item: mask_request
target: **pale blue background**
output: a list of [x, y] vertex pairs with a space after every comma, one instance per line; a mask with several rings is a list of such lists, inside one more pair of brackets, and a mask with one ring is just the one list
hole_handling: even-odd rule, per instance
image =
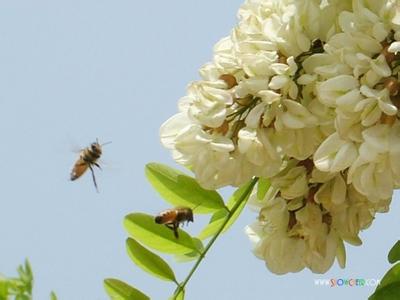
[[[211, 58], [213, 45], [230, 31], [236, 21], [236, 13], [241, 0], [134, 1], [30, 1], [0, 1], [0, 272], [14, 276], [16, 266], [28, 257], [32, 264], [35, 276], [35, 299], [47, 299], [51, 290], [55, 290], [60, 299], [107, 299], [102, 286], [105, 277], [117, 277], [138, 287], [155, 299], [166, 299], [175, 286], [148, 276], [131, 263], [125, 252], [125, 234], [122, 224], [123, 217], [130, 212], [141, 211], [153, 214], [167, 207], [146, 181], [143, 172], [145, 162], [156, 161], [172, 164], [170, 154], [159, 144], [158, 129], [163, 121], [176, 112], [176, 101], [182, 96], [189, 81], [198, 79], [197, 69]], [[188, 285], [187, 299], [339, 299], [365, 299], [374, 288], [331, 288], [314, 286], [314, 278], [379, 278], [388, 267], [386, 256], [388, 250], [398, 237], [399, 202], [394, 198], [391, 213], [378, 216], [372, 228], [362, 234], [364, 245], [360, 247], [347, 247], [348, 261], [346, 270], [341, 270], [335, 265], [326, 275], [317, 275], [307, 271], [284, 276], [273, 275], [252, 254], [242, 227], [254, 221], [255, 215], [247, 210], [228, 234], [219, 239]], [[76, 145], [85, 146], [96, 139], [113, 142], [104, 148], [104, 172], [96, 172], [101, 193], [96, 194], [89, 175], [75, 182], [68, 182], [69, 171], [77, 155], [70, 150]], [[205, 220], [197, 218], [197, 222], [186, 229], [196, 234]], [[177, 268], [178, 278], [183, 279], [189, 266], [180, 264]]]

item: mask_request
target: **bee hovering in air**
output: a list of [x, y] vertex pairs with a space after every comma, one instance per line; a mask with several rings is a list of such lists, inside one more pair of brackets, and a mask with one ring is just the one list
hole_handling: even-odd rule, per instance
[[89, 169], [90, 169], [92, 176], [93, 181], [97, 192], [98, 192], [98, 188], [93, 168], [95, 166], [101, 169], [100, 165], [97, 162], [100, 157], [102, 153], [102, 146], [103, 146], [112, 142], [108, 142], [100, 145], [97, 138], [95, 143], [94, 141], [90, 146], [85, 148], [80, 151], [79, 157], [75, 163], [71, 172], [70, 178], [72, 182], [73, 181], [79, 178]]
[[191, 208], [183, 207], [178, 207], [176, 208], [168, 209], [158, 214], [155, 218], [155, 222], [158, 224], [163, 224], [172, 230], [173, 230], [174, 234], [176, 238], [179, 238], [178, 232], [178, 228], [180, 224], [185, 222], [190, 223], [188, 222], [193, 222], [193, 211]]

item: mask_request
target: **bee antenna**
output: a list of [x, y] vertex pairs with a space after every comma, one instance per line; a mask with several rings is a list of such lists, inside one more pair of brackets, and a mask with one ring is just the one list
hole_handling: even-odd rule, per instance
[[102, 146], [112, 143], [112, 141], [107, 141], [109, 142], [106, 142], [100, 145]]

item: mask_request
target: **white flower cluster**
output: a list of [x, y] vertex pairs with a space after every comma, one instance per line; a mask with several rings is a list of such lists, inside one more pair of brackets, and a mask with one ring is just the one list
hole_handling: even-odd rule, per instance
[[161, 126], [161, 142], [172, 150], [175, 160], [191, 169], [200, 183], [207, 188], [217, 188], [228, 185], [239, 186], [253, 177], [268, 178], [272, 186], [262, 198], [255, 190], [249, 202], [259, 210], [258, 220], [246, 229], [254, 247], [255, 254], [264, 260], [271, 271], [280, 274], [299, 271], [306, 268], [318, 273], [327, 272], [336, 258], [343, 268], [345, 261], [344, 242], [360, 245], [359, 231], [370, 226], [376, 212], [387, 212], [394, 189], [400, 187], [400, 91], [399, 73], [400, 62], [400, 0], [247, 0], [239, 12], [239, 23], [230, 35], [215, 45], [213, 61], [200, 69], [202, 80], [191, 83], [187, 95], [180, 100], [178, 113]]

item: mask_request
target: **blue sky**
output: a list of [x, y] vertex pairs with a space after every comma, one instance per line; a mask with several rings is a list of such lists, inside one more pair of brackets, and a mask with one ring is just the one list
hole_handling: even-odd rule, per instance
[[[146, 162], [155, 161], [173, 164], [169, 153], [160, 145], [158, 131], [160, 124], [175, 112], [177, 100], [184, 95], [187, 83], [198, 78], [198, 68], [212, 58], [212, 46], [236, 24], [236, 13], [241, 0], [219, 1], [91, 1], [23, 1], [0, 1], [0, 161], [0, 217], [0, 273], [14, 275], [16, 266], [29, 257], [35, 273], [35, 299], [47, 299], [51, 289], [62, 299], [107, 299], [101, 283], [105, 277], [116, 277], [138, 287], [154, 299], [165, 299], [173, 292], [174, 286], [148, 276], [132, 264], [125, 252], [126, 233], [122, 226], [123, 217], [130, 212], [139, 211], [155, 214], [167, 207], [145, 180], [143, 169]], [[397, 239], [398, 218], [400, 206], [395, 196], [390, 213], [377, 216], [373, 226], [361, 234], [364, 244], [360, 247], [347, 246], [347, 267], [343, 271], [335, 265], [327, 274], [319, 275], [307, 271], [281, 276], [270, 273], [261, 261], [253, 256], [242, 228], [257, 216], [247, 210], [227, 234], [218, 240], [188, 285], [187, 299], [337, 299], [366, 298], [374, 289], [365, 287], [333, 288], [314, 286], [314, 278], [379, 278], [390, 267], [386, 260], [387, 252]], [[102, 141], [113, 141], [104, 150], [103, 171], [96, 172], [100, 193], [96, 193], [89, 174], [75, 182], [69, 182], [69, 172], [77, 156], [72, 149], [86, 146], [98, 137]], [[185, 229], [196, 234], [207, 220], [196, 217], [195, 223]], [[183, 279], [190, 266], [169, 261], [177, 268], [178, 277]]]

